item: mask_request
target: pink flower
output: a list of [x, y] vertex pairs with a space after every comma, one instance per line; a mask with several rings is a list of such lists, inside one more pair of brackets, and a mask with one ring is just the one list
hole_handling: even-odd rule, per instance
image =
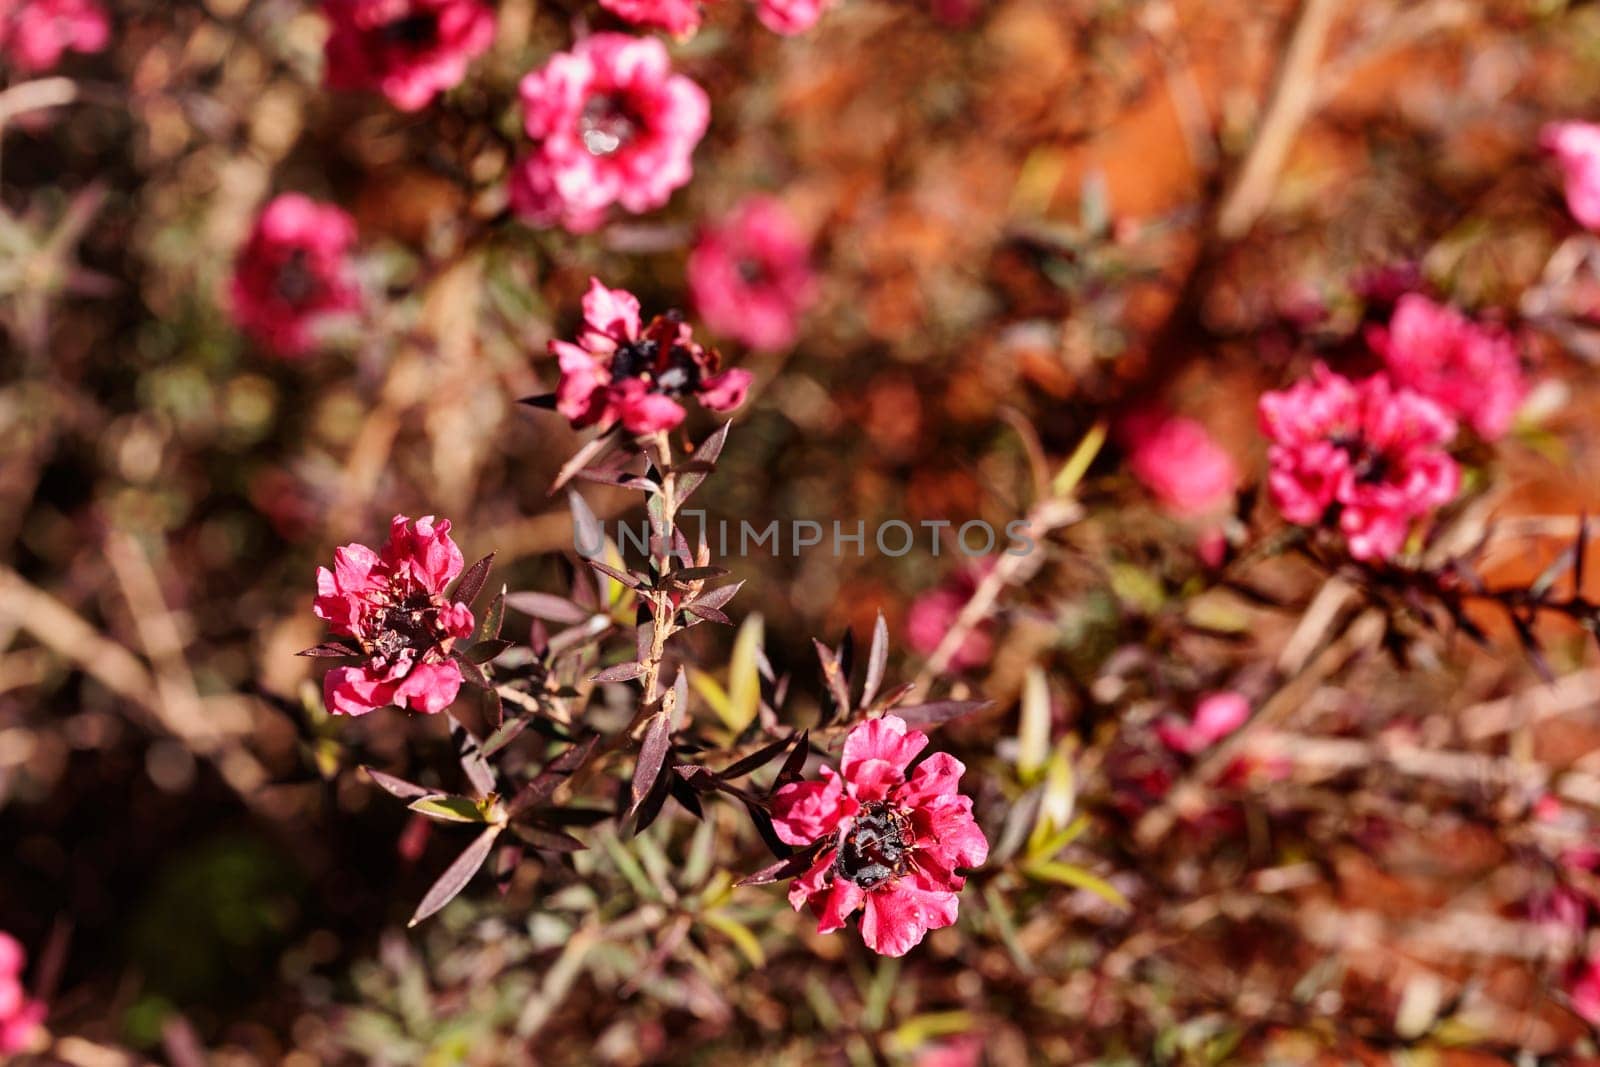
[[22, 983], [22, 973], [26, 960], [22, 946], [8, 934], [0, 931], [0, 1056], [9, 1055], [26, 1049], [32, 1042], [35, 1032], [46, 1016], [46, 1007], [42, 1002], [28, 998]]
[[1546, 124], [1540, 133], [1541, 146], [1554, 154], [1563, 174], [1567, 205], [1574, 218], [1587, 229], [1600, 231], [1600, 124], [1569, 121]]
[[556, 409], [578, 427], [598, 425], [604, 430], [619, 421], [632, 434], [647, 434], [676, 427], [686, 415], [679, 399], [691, 395], [711, 411], [729, 411], [743, 404], [751, 379], [749, 372], [735, 368], [717, 373], [721, 357], [693, 341], [690, 328], [673, 314], [658, 317], [641, 327], [639, 300], [626, 290], [610, 290], [593, 277], [582, 303], [586, 323], [576, 342], [552, 340], [549, 349], [558, 359], [561, 376], [554, 399]]
[[324, 10], [332, 25], [325, 47], [327, 84], [337, 90], [380, 90], [396, 108], [410, 112], [426, 106], [437, 94], [455, 87], [464, 79], [470, 62], [489, 48], [494, 36], [494, 9], [479, 0], [324, 0]]
[[827, 0], [756, 0], [756, 12], [758, 20], [768, 29], [781, 35], [794, 35], [806, 31], [818, 21], [827, 4]]
[[1307, 526], [1335, 520], [1353, 557], [1364, 560], [1388, 558], [1401, 549], [1413, 520], [1452, 500], [1461, 480], [1458, 466], [1442, 447], [1456, 434], [1455, 422], [1436, 403], [1413, 391], [1396, 388], [1385, 374], [1354, 383], [1318, 364], [1311, 377], [1283, 391], [1263, 394], [1258, 405], [1262, 430], [1270, 440], [1268, 490], [1275, 505], [1288, 521]]
[[987, 858], [988, 842], [972, 816], [970, 799], [956, 791], [964, 766], [946, 753], [932, 754], [907, 778], [907, 767], [929, 741], [924, 733], [908, 729], [903, 720], [891, 715], [861, 723], [846, 736], [839, 774], [825, 769], [822, 781], [791, 782], [773, 796], [772, 814], [777, 835], [790, 845], [818, 849], [812, 867], [792, 881], [788, 899], [796, 910], [807, 904], [819, 921], [819, 934], [840, 929], [858, 908], [863, 912], [859, 928], [868, 947], [884, 955], [902, 956], [921, 941], [928, 930], [954, 924], [964, 877], [957, 869], [979, 867]]
[[298, 193], [278, 195], [262, 212], [236, 261], [229, 292], [232, 316], [236, 325], [278, 356], [293, 357], [309, 351], [315, 344], [315, 326], [327, 316], [359, 308], [360, 292], [350, 275], [347, 255], [357, 236], [353, 219], [338, 207], [316, 202]]
[[984, 1040], [979, 1033], [967, 1033], [931, 1044], [918, 1052], [912, 1067], [980, 1067], [983, 1058]]
[[[906, 625], [906, 640], [911, 649], [923, 657], [931, 656], [954, 625], [961, 611], [971, 599], [988, 567], [979, 565], [965, 567], [953, 573], [942, 583], [914, 598], [909, 607]], [[972, 629], [950, 657], [949, 667], [958, 672], [972, 670], [986, 664], [993, 654], [994, 640], [985, 624]]]
[[687, 265], [689, 287], [695, 308], [712, 330], [732, 337], [756, 350], [783, 350], [794, 344], [801, 314], [814, 298], [815, 282], [809, 263], [809, 245], [780, 201], [769, 197], [747, 197], [725, 220], [707, 229], [689, 255]]
[[1158, 412], [1141, 412], [1125, 419], [1120, 429], [1128, 454], [1129, 468], [1134, 477], [1146, 486], [1165, 510], [1178, 517], [1191, 517], [1221, 511], [1231, 503], [1240, 475], [1230, 455], [1220, 447], [1201, 424], [1191, 419]]
[[56, 67], [65, 52], [95, 53], [104, 49], [109, 42], [110, 26], [107, 14], [96, 0], [0, 0], [0, 51], [10, 63], [25, 73], [38, 73]]
[[1394, 383], [1426, 396], [1469, 425], [1485, 440], [1495, 440], [1506, 433], [1527, 392], [1514, 341], [1502, 331], [1476, 323], [1454, 309], [1436, 303], [1417, 293], [1401, 296], [1387, 329], [1369, 329], [1369, 342], [1384, 359]]
[[334, 569], [318, 568], [314, 612], [329, 623], [333, 635], [355, 639], [352, 654], [363, 658], [362, 664], [331, 669], [323, 682], [327, 708], [335, 714], [360, 715], [391, 704], [432, 715], [453, 703], [462, 681], [461, 668], [449, 657], [454, 643], [471, 635], [475, 623], [469, 606], [448, 599], [444, 588], [463, 571], [463, 555], [449, 536], [450, 522], [426, 516], [412, 524], [404, 515], [393, 518], [389, 541], [380, 554], [359, 543], [336, 549]]
[[635, 26], [662, 30], [679, 39], [686, 39], [697, 31], [701, 23], [702, 13], [700, 0], [600, 0], [600, 6]]
[[673, 74], [667, 52], [660, 40], [601, 32], [583, 40], [569, 53], [556, 53], [542, 69], [527, 73], [520, 84], [526, 134], [536, 142], [531, 154], [518, 164], [511, 178], [511, 199], [515, 211], [534, 226], [560, 225], [573, 232], [587, 232], [599, 226], [613, 203], [634, 214], [660, 208], [692, 175], [691, 155], [709, 125], [709, 104], [706, 94], [687, 77]]
[[1186, 722], [1173, 715], [1156, 724], [1157, 737], [1171, 750], [1192, 755], [1210, 747], [1239, 728], [1248, 720], [1250, 712], [1248, 701], [1236, 692], [1226, 691], [1207, 695], [1198, 702], [1191, 720]]

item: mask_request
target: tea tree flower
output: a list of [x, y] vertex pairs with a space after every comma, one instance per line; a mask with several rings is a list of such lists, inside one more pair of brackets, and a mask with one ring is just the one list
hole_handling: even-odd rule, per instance
[[1164, 510], [1178, 517], [1194, 517], [1220, 512], [1230, 504], [1239, 481], [1239, 471], [1231, 456], [1215, 441], [1204, 427], [1193, 419], [1148, 410], [1124, 419], [1119, 431], [1126, 448], [1129, 470], [1152, 494]]
[[702, 11], [699, 0], [599, 0], [601, 7], [635, 26], [662, 30], [679, 39], [686, 39], [697, 31], [701, 23]]
[[609, 289], [593, 278], [582, 303], [585, 325], [575, 343], [553, 339], [549, 348], [559, 361], [561, 377], [555, 396], [555, 408], [579, 427], [598, 425], [604, 429], [620, 421], [628, 432], [641, 435], [677, 427], [686, 415], [680, 401], [691, 396], [712, 411], [728, 411], [744, 402], [751, 378], [748, 371], [734, 369], [718, 372], [719, 358], [715, 350], [706, 350], [692, 339], [690, 328], [675, 316], [660, 316], [642, 326], [639, 301], [629, 291]]
[[1413, 391], [1397, 387], [1383, 373], [1355, 383], [1318, 364], [1311, 377], [1283, 391], [1263, 394], [1258, 405], [1262, 430], [1270, 440], [1268, 487], [1271, 500], [1288, 521], [1303, 525], [1334, 524], [1343, 533], [1352, 557], [1365, 560], [1390, 558], [1401, 549], [1412, 521], [1454, 498], [1460, 483], [1459, 467], [1443, 448], [1457, 432], [1455, 422], [1437, 403]]
[[1249, 704], [1245, 697], [1236, 692], [1227, 691], [1209, 694], [1198, 701], [1191, 720], [1185, 721], [1175, 716], [1170, 716], [1157, 723], [1155, 729], [1158, 738], [1171, 750], [1192, 755], [1212, 746], [1238, 729], [1248, 720], [1250, 712]]
[[598, 228], [613, 203], [634, 214], [660, 208], [692, 175], [691, 155], [709, 125], [708, 96], [691, 79], [673, 73], [667, 51], [659, 40], [602, 32], [582, 40], [569, 52], [555, 54], [544, 67], [526, 75], [520, 85], [526, 134], [536, 143], [531, 153], [517, 167], [511, 178], [511, 203], [520, 216], [535, 226], [559, 225], [576, 233]]
[[412, 112], [426, 106], [438, 93], [453, 88], [463, 80], [470, 62], [489, 48], [494, 36], [494, 9], [479, 0], [324, 0], [324, 10], [332, 25], [326, 44], [326, 80], [330, 87], [343, 90], [372, 90], [381, 92], [397, 108]]
[[1569, 121], [1546, 124], [1541, 132], [1540, 143], [1548, 151], [1553, 153], [1563, 174], [1567, 206], [1574, 218], [1587, 229], [1600, 231], [1600, 124]]
[[42, 1002], [28, 998], [22, 983], [22, 974], [26, 959], [25, 952], [19, 942], [8, 934], [0, 931], [0, 1057], [21, 1051], [30, 1045], [36, 1031], [45, 1018], [46, 1008]]
[[706, 229], [688, 257], [687, 276], [694, 307], [709, 328], [758, 350], [782, 350], [794, 345], [801, 315], [815, 296], [815, 281], [809, 263], [809, 247], [795, 222], [778, 199], [759, 196], [747, 198], [725, 219]]
[[95, 53], [103, 50], [109, 42], [110, 24], [106, 11], [96, 0], [0, 0], [0, 51], [9, 63], [26, 73], [40, 73], [56, 66], [66, 52]]
[[[912, 650], [925, 657], [932, 656], [956, 622], [962, 610], [975, 594], [982, 579], [993, 566], [988, 561], [960, 568], [938, 585], [918, 595], [909, 606], [906, 623], [906, 640]], [[958, 672], [972, 670], [989, 662], [994, 652], [994, 639], [987, 619], [972, 629], [949, 657], [948, 667]]]
[[401, 514], [393, 518], [388, 542], [380, 553], [358, 543], [336, 549], [334, 569], [318, 568], [314, 610], [338, 637], [354, 639], [353, 651], [363, 662], [330, 670], [324, 681], [325, 703], [333, 714], [361, 715], [389, 704], [433, 715], [452, 704], [463, 680], [460, 666], [449, 657], [456, 642], [472, 635], [474, 620], [468, 605], [451, 601], [444, 590], [463, 570], [463, 555], [449, 536], [450, 522], [425, 515], [413, 523]]
[[328, 315], [352, 311], [360, 306], [360, 293], [349, 273], [348, 254], [357, 237], [353, 218], [336, 206], [318, 203], [298, 193], [278, 195], [262, 212], [237, 259], [229, 289], [231, 313], [236, 325], [277, 356], [291, 357], [304, 354], [315, 345], [315, 327]]
[[756, 12], [758, 20], [769, 30], [782, 35], [795, 35], [810, 29], [819, 19], [826, 5], [826, 0], [756, 0]]
[[773, 797], [772, 814], [777, 835], [790, 845], [819, 848], [812, 867], [792, 881], [788, 899], [796, 910], [807, 905], [818, 919], [819, 934], [841, 929], [852, 914], [861, 909], [860, 930], [867, 947], [882, 954], [899, 957], [921, 942], [927, 931], [954, 924], [958, 908], [957, 894], [966, 881], [959, 869], [980, 866], [987, 858], [988, 842], [972, 816], [972, 800], [956, 791], [964, 766], [949, 754], [935, 753], [907, 774], [908, 767], [929, 741], [925, 734], [909, 729], [902, 719], [891, 715], [858, 724], [846, 737], [839, 772], [824, 767], [821, 781], [793, 782], [780, 788]]
[[1506, 434], [1527, 392], [1514, 341], [1502, 331], [1475, 322], [1459, 312], [1414, 292], [1400, 297], [1387, 329], [1373, 329], [1368, 336], [1375, 350], [1382, 354], [1393, 382], [1431, 399], [1474, 429], [1484, 440], [1495, 440]]

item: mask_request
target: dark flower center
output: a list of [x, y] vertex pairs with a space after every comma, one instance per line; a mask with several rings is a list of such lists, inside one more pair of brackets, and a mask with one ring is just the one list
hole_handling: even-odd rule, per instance
[[672, 344], [662, 367], [661, 342], [654, 337], [646, 336], [638, 340], [622, 343], [613, 354], [610, 369], [612, 381], [619, 382], [633, 378], [640, 378], [650, 383], [654, 391], [669, 396], [679, 396], [694, 392], [700, 385], [702, 369], [694, 351], [685, 345]]
[[1370, 444], [1358, 435], [1343, 434], [1332, 437], [1332, 443], [1346, 453], [1349, 459], [1352, 471], [1358, 484], [1367, 485], [1381, 484], [1387, 480], [1392, 470], [1392, 459], [1383, 451], [1372, 448]]
[[653, 370], [659, 353], [659, 343], [653, 339], [646, 338], [638, 340], [626, 342], [619, 346], [613, 356], [610, 370], [613, 381], [618, 381], [639, 376]]
[[307, 252], [301, 248], [294, 248], [278, 270], [275, 282], [275, 291], [280, 298], [291, 306], [297, 308], [304, 306], [317, 296], [322, 286], [321, 281], [312, 270]]
[[756, 285], [767, 281], [767, 272], [764, 264], [751, 258], [742, 258], [736, 262], [736, 270], [741, 280], [748, 285]]
[[379, 32], [383, 40], [390, 43], [415, 48], [430, 45], [436, 41], [438, 29], [437, 16], [431, 13], [420, 12], [406, 16], [383, 25]]
[[908, 821], [904, 815], [882, 801], [868, 802], [856, 816], [849, 830], [841, 835], [833, 868], [836, 875], [854, 883], [864, 889], [872, 889], [904, 873], [909, 864], [911, 845]]
[[593, 156], [606, 157], [614, 154], [631, 141], [640, 124], [623, 99], [618, 95], [604, 94], [590, 97], [585, 105], [578, 122], [579, 135], [585, 147]]
[[370, 641], [372, 655], [382, 659], [391, 659], [409, 648], [421, 656], [438, 647], [444, 634], [439, 618], [439, 608], [430, 594], [420, 590], [410, 594], [398, 603], [381, 607], [373, 617], [373, 626], [378, 635]]

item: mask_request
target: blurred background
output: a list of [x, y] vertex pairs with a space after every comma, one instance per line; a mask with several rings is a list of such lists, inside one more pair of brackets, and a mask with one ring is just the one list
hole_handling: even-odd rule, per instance
[[[1580, 1063], [1596, 1043], [1573, 998], [1587, 919], [1563, 942], [1540, 917], [1600, 796], [1534, 811], [1562, 774], [1592, 774], [1600, 744], [1600, 679], [1578, 631], [1540, 631], [1555, 684], [1543, 684], [1503, 624], [1486, 650], [1458, 638], [1419, 639], [1404, 662], [1305, 564], [1265, 558], [1247, 572], [1260, 598], [1215, 594], [1194, 558], [1194, 531], [1156, 508], [1107, 445], [1082, 483], [1083, 517], [1054, 536], [938, 692], [994, 702], [937, 738], [962, 757], [991, 843], [1018, 837], [964, 893], [962, 921], [899, 962], [866, 954], [851, 931], [819, 939], [773, 888], [728, 890], [730, 879], [767, 862], [750, 827], [723, 809], [700, 828], [679, 811], [635, 839], [601, 826], [572, 866], [532, 860], [503, 897], [480, 885], [433, 923], [406, 933], [403, 922], [462, 839], [415, 822], [353, 768], [363, 762], [422, 777], [451, 760], [443, 721], [391, 711], [332, 723], [318, 712], [314, 573], [338, 544], [379, 541], [393, 513], [447, 515], [469, 561], [492, 550], [511, 588], [564, 591], [573, 532], [566, 504], [546, 490], [584, 437], [515, 399], [554, 387], [548, 339], [572, 336], [589, 276], [638, 292], [648, 312], [688, 306], [684, 261], [700, 230], [754, 192], [780, 199], [809, 243], [818, 287], [792, 347], [759, 353], [700, 328], [758, 380], [700, 503], [731, 521], [1017, 520], [1035, 501], [1034, 469], [1054, 468], [1102, 421], [1156, 403], [1201, 420], [1254, 483], [1264, 464], [1255, 401], [1322, 358], [1356, 350], [1392, 276], [1519, 330], [1538, 381], [1520, 429], [1474, 467], [1472, 522], [1501, 524], [1482, 564], [1491, 581], [1529, 581], [1600, 504], [1596, 373], [1600, 256], [1572, 243], [1557, 170], [1537, 146], [1545, 121], [1600, 116], [1600, 5], [1554, 0], [841, 0], [807, 34], [780, 38], [725, 0], [673, 58], [713, 101], [693, 180], [665, 208], [580, 237], [506, 221], [503, 180], [521, 141], [515, 82], [581, 33], [622, 25], [583, 0], [498, 2], [496, 39], [462, 85], [416, 114], [320, 86], [325, 21], [314, 6], [280, 0], [115, 1], [109, 46], [33, 76], [8, 67], [0, 111], [0, 922], [29, 950], [29, 989], [50, 1004], [36, 1062], [111, 1063], [895, 1063]], [[888, 619], [895, 676], [913, 679], [933, 648], [906, 645], [917, 598], [973, 579], [922, 540], [910, 555], [818, 551], [722, 561], [747, 582], [729, 613], [762, 616], [768, 659], [795, 678], [786, 718], [807, 722], [825, 692], [810, 645]], [[237, 251], [266, 200], [293, 189], [353, 213], [370, 318], [302, 359], [276, 359], [231, 326], [224, 293]], [[1189, 797], [1173, 827], [1144, 818], [1186, 768], [1149, 740], [1153, 722], [1218, 688], [1282, 705], [1275, 751]], [[1087, 818], [1055, 860], [1010, 814], [1029, 798]], [[711, 675], [727, 662], [734, 631], [697, 627], [687, 644]], [[601, 517], [638, 520], [637, 496], [591, 484], [583, 492]], [[1044, 723], [1049, 761], [1018, 760], [1021, 721]]]

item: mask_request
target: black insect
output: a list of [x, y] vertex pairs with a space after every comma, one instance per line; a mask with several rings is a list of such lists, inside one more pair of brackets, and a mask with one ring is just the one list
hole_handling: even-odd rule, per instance
[[904, 873], [909, 861], [911, 842], [908, 822], [904, 815], [881, 802], [868, 802], [856, 816], [849, 830], [842, 836], [833, 867], [837, 875], [850, 881], [865, 889], [872, 889]]

